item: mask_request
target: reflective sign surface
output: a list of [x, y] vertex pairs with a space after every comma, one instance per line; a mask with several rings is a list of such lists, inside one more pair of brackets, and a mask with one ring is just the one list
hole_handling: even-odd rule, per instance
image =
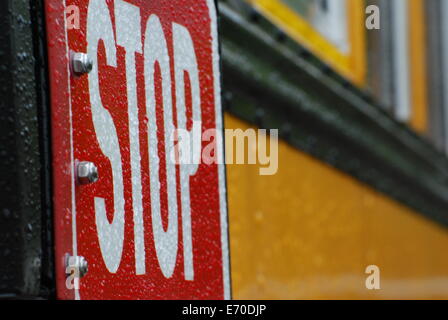
[[[46, 2], [48, 48], [51, 86], [56, 257], [58, 297], [66, 299], [221, 299], [230, 297], [224, 167], [219, 161], [203, 161], [205, 150], [217, 158], [222, 158], [222, 123], [216, 13], [213, 0], [181, 0], [131, 1], [81, 0], [51, 0]], [[97, 168], [99, 180], [95, 182], [77, 177], [80, 162], [89, 162]], [[92, 64], [90, 73], [79, 72], [79, 66], [68, 62], [80, 53], [85, 53]], [[192, 148], [178, 151], [177, 141], [190, 140]], [[84, 257], [89, 270], [82, 278], [84, 266], [71, 257]]]

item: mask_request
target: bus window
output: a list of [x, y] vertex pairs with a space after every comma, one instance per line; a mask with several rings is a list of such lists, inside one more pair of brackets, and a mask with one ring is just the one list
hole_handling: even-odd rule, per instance
[[270, 20], [277, 25], [297, 41], [309, 49], [320, 58], [352, 82], [360, 86], [365, 85], [366, 75], [364, 13], [364, 0], [246, 0], [251, 3]]
[[347, 24], [347, 0], [282, 0], [283, 2], [305, 19], [325, 38], [340, 50], [343, 54], [348, 54], [350, 50], [349, 34]]

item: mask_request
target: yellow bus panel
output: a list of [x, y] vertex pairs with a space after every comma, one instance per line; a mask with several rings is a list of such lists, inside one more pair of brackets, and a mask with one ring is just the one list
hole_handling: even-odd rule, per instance
[[411, 95], [412, 105], [412, 113], [410, 121], [410, 126], [419, 133], [427, 133], [428, 129], [428, 98], [427, 85], [426, 48], [425, 25], [426, 27], [425, 15], [424, 0], [409, 0], [410, 32], [410, 51], [411, 77], [411, 83], [412, 91]]
[[[278, 173], [272, 176], [260, 176], [257, 165], [227, 165], [231, 266], [233, 294], [234, 299], [389, 299], [448, 298], [448, 233], [444, 228], [349, 176], [280, 141]], [[368, 276], [365, 272], [368, 265], [377, 265], [380, 270], [380, 290], [367, 290], [365, 283]], [[226, 128], [233, 129], [240, 128], [244, 130], [250, 127], [247, 123], [227, 114], [225, 120]]]

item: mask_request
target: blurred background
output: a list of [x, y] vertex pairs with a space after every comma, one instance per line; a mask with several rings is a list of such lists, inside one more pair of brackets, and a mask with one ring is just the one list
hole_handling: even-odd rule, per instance
[[[448, 0], [220, 0], [219, 5], [226, 128], [263, 128], [280, 129], [279, 170], [274, 176], [260, 176], [257, 165], [227, 165], [233, 297], [238, 299], [281, 298], [291, 299], [350, 298], [360, 299], [399, 298], [409, 299], [448, 298], [448, 258], [446, 254], [448, 243], [448, 162], [446, 156], [448, 149]], [[366, 283], [372, 264], [380, 271], [381, 289], [371, 289]]]

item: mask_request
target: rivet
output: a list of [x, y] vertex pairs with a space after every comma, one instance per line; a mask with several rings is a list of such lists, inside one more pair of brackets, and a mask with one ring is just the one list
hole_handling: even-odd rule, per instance
[[72, 54], [71, 59], [72, 68], [75, 73], [79, 75], [88, 73], [92, 70], [93, 66], [93, 61], [90, 59], [88, 55], [84, 53], [79, 53], [77, 52]]
[[97, 182], [99, 178], [98, 170], [94, 163], [86, 161], [83, 161], [77, 164], [77, 178], [79, 183], [82, 184], [89, 184]]

